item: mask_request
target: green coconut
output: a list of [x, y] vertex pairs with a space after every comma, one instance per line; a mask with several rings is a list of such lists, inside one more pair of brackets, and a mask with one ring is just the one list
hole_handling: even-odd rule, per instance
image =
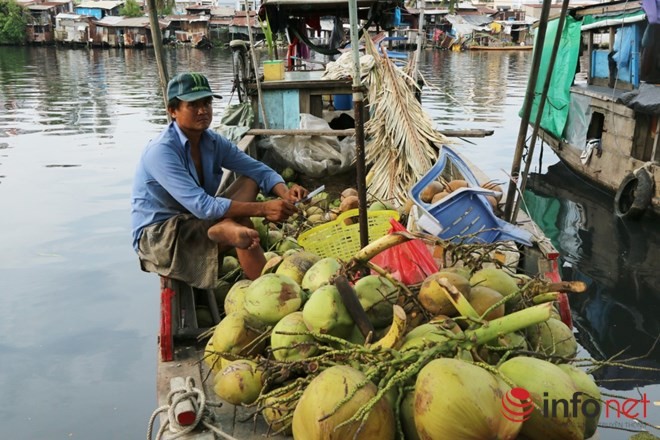
[[237, 270], [241, 267], [237, 258], [233, 256], [224, 256], [222, 266], [220, 272], [221, 275], [229, 274], [236, 270]]
[[275, 273], [285, 275], [292, 279], [299, 285], [301, 285], [305, 274], [314, 264], [318, 262], [321, 258], [315, 254], [305, 251], [300, 251], [288, 256], [284, 258], [281, 264], [277, 268]]
[[417, 350], [431, 344], [441, 344], [447, 342], [451, 337], [450, 335], [431, 324], [424, 324], [417, 327], [411, 332], [406, 335], [403, 340], [399, 349], [401, 351], [411, 350], [412, 349]]
[[222, 310], [224, 305], [225, 300], [228, 293], [231, 289], [233, 287], [233, 283], [228, 282], [223, 280], [219, 280], [216, 286], [213, 290], [213, 292], [216, 302], [217, 306]]
[[252, 281], [250, 280], [239, 280], [231, 287], [225, 298], [224, 303], [224, 310], [227, 315], [235, 312], [239, 312], [244, 310], [244, 304], [245, 294], [248, 288]]
[[[233, 354], [237, 355], [258, 337], [259, 333], [248, 324], [248, 316], [243, 310], [242, 312], [233, 312], [224, 317], [216, 327], [211, 338], [213, 346], [216, 352]], [[254, 349], [258, 352], [258, 346]]]
[[284, 236], [283, 232], [279, 230], [272, 230], [272, 229], [268, 231], [267, 236], [267, 241], [263, 247], [266, 249], [272, 249], [276, 247], [279, 242], [283, 240]]
[[584, 438], [591, 438], [596, 432], [601, 412], [601, 392], [593, 378], [581, 369], [569, 364], [560, 364], [557, 366], [561, 369], [571, 378], [578, 390], [584, 394], [582, 400], [592, 399], [586, 405], [585, 423]]
[[235, 405], [246, 404], [250, 404], [254, 402], [260, 394], [264, 384], [263, 372], [254, 361], [240, 359], [232, 362], [223, 368], [221, 372], [216, 374], [214, 381], [214, 390], [217, 395], [224, 400]]
[[308, 330], [318, 333], [331, 335], [343, 338], [347, 338], [350, 334], [354, 326], [354, 323], [342, 300], [339, 292], [334, 285], [325, 285], [314, 291], [303, 307], [303, 318]]
[[[482, 316], [489, 308], [503, 299], [503, 295], [496, 290], [485, 286], [478, 285], [471, 288], [470, 298], [469, 301], [472, 306], [479, 316]], [[501, 303], [501, 305], [490, 311], [484, 318], [487, 322], [504, 316], [505, 312], [505, 305]]]
[[571, 329], [561, 321], [550, 317], [547, 321], [529, 327], [526, 332], [529, 343], [532, 349], [549, 356], [558, 356], [564, 358], [571, 358], [575, 356], [577, 352], [577, 342]]
[[[373, 383], [369, 382], [363, 373], [349, 366], [341, 365], [328, 368], [315, 377], [305, 389], [297, 405], [293, 417], [293, 435], [295, 439], [314, 440], [339, 440], [356, 439], [365, 440], [369, 439], [387, 440], [394, 439], [396, 430], [394, 415], [391, 407], [385, 398], [379, 400], [370, 411], [366, 421], [362, 424], [358, 421], [336, 428], [342, 423], [351, 418], [361, 406], [365, 404], [379, 391]], [[358, 387], [366, 382], [364, 386]]]
[[285, 435], [291, 435], [291, 418], [298, 401], [293, 395], [296, 389], [278, 392], [275, 390], [268, 393], [272, 395], [264, 400], [262, 414], [266, 422], [270, 428], [271, 433], [276, 433], [283, 429], [281, 433]]
[[249, 327], [246, 313], [244, 312], [234, 312], [225, 316], [215, 328], [212, 337], [212, 344], [216, 351], [237, 354], [257, 337], [258, 333]]
[[259, 235], [261, 248], [266, 248], [268, 241], [268, 234], [269, 228], [262, 217], [251, 217], [252, 224]]
[[414, 419], [414, 407], [415, 397], [413, 391], [406, 392], [406, 393], [401, 402], [399, 410], [400, 418], [405, 440], [421, 440], [417, 432]]
[[397, 301], [399, 290], [391, 281], [384, 277], [376, 275], [369, 275], [362, 278], [356, 282], [354, 288], [357, 296], [370, 321], [375, 328], [381, 328], [391, 324], [393, 313], [393, 306]]
[[341, 268], [341, 263], [337, 258], [331, 257], [327, 257], [319, 260], [305, 273], [300, 286], [306, 291], [313, 292], [323, 285], [329, 284], [331, 279]]
[[276, 252], [272, 251], [268, 251], [264, 253], [264, 256], [267, 262], [268, 261], [272, 259], [272, 258], [279, 257], [279, 256]]
[[244, 302], [244, 307], [249, 315], [268, 325], [274, 325], [285, 316], [299, 309], [302, 304], [302, 293], [301, 289], [297, 283], [286, 275], [278, 274], [266, 274], [253, 281], [247, 289]]
[[[478, 353], [481, 358], [490, 364], [497, 364], [501, 358], [501, 356], [509, 350], [528, 350], [528, 345], [525, 336], [518, 332], [512, 332], [501, 336], [485, 345], [478, 348]], [[493, 347], [496, 349], [491, 349], [488, 347]]]
[[438, 280], [444, 278], [455, 287], [469, 300], [470, 298], [470, 282], [460, 274], [446, 271], [440, 271], [429, 276], [425, 279], [421, 286], [418, 296], [420, 302], [425, 309], [434, 315], [456, 316], [458, 312], [445, 293], [446, 289], [439, 284]]
[[290, 182], [294, 181], [296, 177], [296, 173], [294, 169], [290, 167], [285, 167], [282, 171], [280, 175], [286, 182]]
[[465, 266], [454, 266], [450, 267], [446, 267], [442, 269], [442, 272], [448, 272], [455, 273], [462, 276], [466, 279], [469, 280], [471, 276], [471, 272], [472, 273], [470, 268]]
[[209, 338], [205, 347], [203, 359], [205, 363], [212, 371], [218, 373], [230, 362], [225, 359], [221, 357], [217, 354], [213, 344], [212, 338]]
[[[556, 365], [540, 359], [520, 356], [509, 359], [500, 365], [499, 370], [502, 374], [518, 387], [524, 388], [529, 393], [532, 400], [539, 408], [534, 407], [529, 419], [523, 422], [521, 434], [531, 440], [583, 440], [586, 421], [580, 410], [575, 416], [571, 413], [569, 403], [574, 394], [578, 389], [569, 375]], [[556, 402], [556, 411], [552, 411], [552, 402]], [[543, 414], [544, 406], [548, 408], [549, 414]], [[566, 406], [560, 403], [561, 398], [567, 402]]]
[[289, 236], [282, 239], [277, 245], [276, 250], [278, 253], [283, 254], [290, 250], [295, 250], [302, 249], [300, 245], [297, 242], [295, 238]]
[[414, 421], [420, 439], [450, 439], [473, 440], [496, 439], [516, 439], [522, 426], [519, 422], [513, 422], [504, 417], [501, 412], [503, 395], [511, 388], [494, 375], [482, 368], [461, 360], [449, 358], [441, 358], [432, 361], [422, 368], [417, 377], [414, 395]]
[[518, 286], [515, 279], [506, 272], [504, 270], [492, 267], [488, 267], [480, 270], [474, 273], [473, 274], [469, 281], [472, 287], [479, 286], [488, 287], [497, 291], [504, 296], [510, 295], [518, 290]]
[[308, 331], [303, 319], [302, 312], [298, 311], [290, 314], [284, 317], [276, 324], [271, 333], [271, 347], [273, 355], [277, 360], [284, 361], [291, 361], [305, 359], [315, 354], [318, 350], [315, 339], [310, 335], [306, 334]]

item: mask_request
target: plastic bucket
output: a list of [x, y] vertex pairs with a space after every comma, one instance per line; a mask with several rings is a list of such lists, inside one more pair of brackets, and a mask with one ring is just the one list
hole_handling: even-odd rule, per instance
[[343, 94], [339, 95], [333, 95], [333, 105], [336, 110], [348, 110], [352, 109], [353, 105], [352, 94]]
[[284, 60], [270, 60], [268, 61], [264, 61], [263, 64], [264, 81], [276, 81], [284, 79]]

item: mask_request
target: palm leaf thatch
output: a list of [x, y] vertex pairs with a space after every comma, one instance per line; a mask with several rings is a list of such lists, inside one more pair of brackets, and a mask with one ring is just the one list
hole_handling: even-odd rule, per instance
[[412, 77], [403, 70], [396, 67], [383, 49], [383, 56], [380, 56], [370, 38], [365, 38], [365, 50], [375, 58], [375, 64], [366, 80], [368, 91], [367, 96], [370, 113], [370, 119], [365, 125], [366, 142], [365, 149], [366, 164], [371, 167], [370, 173], [372, 177], [368, 189], [370, 196], [378, 200], [384, 200], [400, 206], [404, 204], [408, 196], [408, 191], [435, 162], [438, 156], [437, 146], [447, 143], [447, 138], [435, 130], [433, 122], [415, 97], [414, 91], [417, 86]]

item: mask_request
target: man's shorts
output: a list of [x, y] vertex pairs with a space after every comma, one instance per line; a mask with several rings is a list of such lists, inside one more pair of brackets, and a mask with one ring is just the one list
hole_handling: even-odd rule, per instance
[[143, 229], [138, 248], [138, 253], [142, 270], [182, 281], [194, 287], [205, 289], [211, 289], [216, 287], [223, 258], [218, 249], [218, 244], [208, 238], [207, 231], [216, 222], [198, 219], [191, 214], [179, 214], [161, 223], [151, 225]]

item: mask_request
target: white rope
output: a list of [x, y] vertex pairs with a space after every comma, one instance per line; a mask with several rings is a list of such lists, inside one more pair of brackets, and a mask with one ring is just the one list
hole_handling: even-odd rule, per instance
[[[221, 436], [229, 440], [237, 440], [213, 425], [206, 420], [211, 418], [207, 411], [206, 406], [221, 406], [221, 404], [207, 403], [205, 393], [200, 389], [194, 387], [194, 381], [192, 377], [187, 377], [185, 381], [185, 387], [171, 390], [167, 397], [167, 404], [156, 409], [150, 417], [147, 435], [147, 440], [152, 440], [153, 428], [156, 419], [160, 413], [167, 412], [169, 418], [160, 427], [156, 435], [156, 440], [161, 440], [167, 429], [174, 434], [166, 438], [169, 440], [174, 440], [180, 438], [196, 429], [200, 422], [206, 427]], [[192, 424], [185, 426], [179, 423], [175, 414], [175, 409], [178, 404], [187, 400], [191, 403], [195, 412], [195, 419]]]

